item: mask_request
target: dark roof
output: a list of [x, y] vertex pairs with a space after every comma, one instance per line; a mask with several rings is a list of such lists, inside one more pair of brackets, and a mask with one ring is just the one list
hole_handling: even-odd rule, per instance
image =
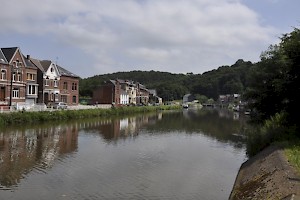
[[8, 63], [7, 60], [4, 55], [1, 49], [0, 50], [0, 63], [7, 64]]
[[19, 47], [11, 47], [7, 48], [1, 48], [2, 51], [8, 62], [10, 62], [13, 56], [18, 48]]
[[29, 68], [37, 69], [37, 67], [30, 61], [30, 57], [29, 59], [23, 55], [23, 58], [26, 64], [25, 66]]
[[40, 63], [43, 68], [45, 72], [47, 71], [51, 64], [51, 61], [49, 60], [43, 60], [41, 61], [40, 62]]
[[40, 60], [32, 58], [30, 58], [30, 60], [33, 64], [34, 65], [43, 72], [45, 72], [45, 71], [42, 65], [41, 64]]
[[79, 78], [79, 76], [65, 69], [60, 66], [57, 65], [57, 68], [61, 76], [67, 76], [72, 77]]

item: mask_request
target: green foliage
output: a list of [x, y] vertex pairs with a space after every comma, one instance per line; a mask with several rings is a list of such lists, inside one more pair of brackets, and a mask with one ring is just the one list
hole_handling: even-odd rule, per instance
[[150, 112], [154, 111], [163, 110], [179, 109], [182, 107], [171, 105], [164, 106], [152, 106], [130, 107], [121, 107], [109, 109], [95, 109], [73, 110], [63, 110], [48, 112], [50, 111], [40, 112], [22, 112], [0, 113], [0, 126], [3, 126], [19, 124], [26, 124], [24, 123], [30, 124], [42, 122], [61, 121], [76, 119], [80, 119], [96, 117], [116, 116], [120, 115], [137, 113]]
[[188, 93], [204, 95], [204, 96], [217, 100], [220, 94], [231, 94], [236, 93], [243, 94], [244, 89], [248, 87], [248, 72], [253, 65], [251, 62], [246, 62], [240, 59], [233, 66], [223, 66], [218, 69], [207, 72], [203, 74], [197, 74], [189, 73], [185, 75], [183, 74], [174, 74], [166, 72], [150, 71], [142, 71], [120, 72], [110, 74], [100, 75], [80, 80], [80, 96], [92, 96], [92, 91], [99, 86], [100, 86], [106, 81], [113, 79], [119, 79], [130, 80], [141, 83], [149, 89], [156, 89], [159, 96], [163, 98], [164, 101], [169, 101], [182, 99], [183, 96]]
[[300, 142], [299, 140], [297, 141], [289, 142], [288, 144], [284, 146], [285, 150], [285, 155], [286, 155], [288, 160], [295, 168], [298, 172], [299, 175], [300, 173]]
[[286, 113], [282, 112], [283, 113], [277, 113], [269, 119], [264, 122], [263, 126], [253, 126], [247, 130], [246, 135], [247, 133], [247, 153], [249, 156], [253, 156], [264, 148], [275, 142], [282, 141], [292, 141], [296, 139], [295, 134], [296, 136], [296, 127], [294, 126], [287, 127], [286, 124]]
[[263, 123], [264, 121], [269, 119], [277, 113], [286, 113], [285, 125], [287, 128], [294, 127], [298, 130], [295, 134], [300, 136], [299, 132], [298, 118], [300, 108], [299, 103], [300, 83], [299, 79], [300, 75], [300, 30], [296, 28], [291, 33], [283, 35], [280, 45], [271, 45], [268, 50], [262, 53], [260, 62], [255, 65], [251, 70], [249, 87], [244, 97], [250, 102], [249, 106], [255, 111], [255, 120], [260, 123]]

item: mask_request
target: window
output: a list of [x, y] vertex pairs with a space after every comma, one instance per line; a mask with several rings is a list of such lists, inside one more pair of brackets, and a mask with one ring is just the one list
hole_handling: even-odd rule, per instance
[[27, 80], [31, 80], [34, 81], [35, 80], [35, 76], [37, 75], [31, 73], [27, 73]]
[[22, 79], [21, 78], [21, 73], [17, 73], [17, 80], [19, 83]]
[[54, 80], [54, 87], [58, 87], [58, 81], [56, 80]]
[[78, 97], [74, 96], [72, 98], [72, 103], [77, 103], [77, 98]]
[[12, 98], [19, 98], [19, 88], [13, 88]]
[[61, 95], [61, 102], [63, 102], [67, 103], [67, 96], [65, 95]]
[[16, 73], [14, 71], [13, 76], [13, 81], [16, 81]]
[[6, 80], [6, 70], [2, 69], [1, 72], [1, 80]]
[[67, 82], [63, 82], [63, 89], [67, 90], [68, 88], [68, 83]]
[[36, 87], [37, 86], [32, 85], [28, 85], [27, 94], [30, 95], [36, 95], [36, 90], [37, 92]]
[[77, 83], [72, 83], [72, 90], [75, 91], [77, 90]]
[[49, 79], [46, 78], [45, 81], [45, 86], [49, 86]]

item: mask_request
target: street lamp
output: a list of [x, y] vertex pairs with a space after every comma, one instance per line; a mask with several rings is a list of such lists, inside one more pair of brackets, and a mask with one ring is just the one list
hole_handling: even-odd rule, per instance
[[[13, 87], [13, 78], [14, 66], [13, 64], [9, 66], [11, 66], [11, 73], [10, 88], [10, 97], [9, 106], [11, 110], [12, 102]], [[19, 60], [13, 61], [14, 65], [15, 63], [15, 68], [18, 68], [18, 64], [20, 63]]]

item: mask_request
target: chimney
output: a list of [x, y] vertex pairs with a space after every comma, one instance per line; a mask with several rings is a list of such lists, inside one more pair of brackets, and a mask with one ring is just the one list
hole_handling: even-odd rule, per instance
[[27, 59], [29, 60], [30, 59], [30, 55], [27, 55]]

